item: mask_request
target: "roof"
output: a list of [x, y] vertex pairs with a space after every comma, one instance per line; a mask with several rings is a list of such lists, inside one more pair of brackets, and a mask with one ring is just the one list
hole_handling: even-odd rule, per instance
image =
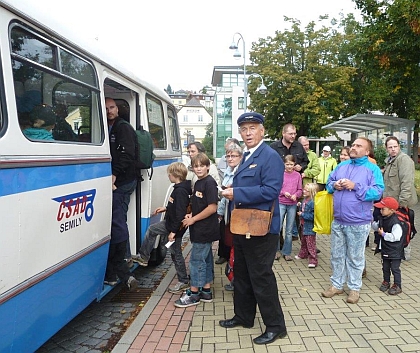
[[345, 118], [339, 120], [327, 125], [323, 126], [322, 129], [329, 129], [339, 131], [347, 131], [352, 133], [356, 133], [373, 130], [382, 129], [389, 129], [393, 131], [405, 126], [409, 130], [411, 131], [416, 121], [405, 119], [399, 118], [394, 116], [374, 114], [355, 114], [355, 115]]
[[204, 108], [202, 104], [201, 104], [197, 98], [193, 97], [183, 106], [186, 107], [202, 107]]

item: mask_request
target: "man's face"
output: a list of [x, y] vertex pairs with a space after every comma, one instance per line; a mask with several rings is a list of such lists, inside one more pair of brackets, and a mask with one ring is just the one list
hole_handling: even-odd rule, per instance
[[330, 151], [326, 150], [323, 150], [323, 156], [324, 158], [328, 158], [330, 155]]
[[187, 151], [190, 157], [191, 158], [195, 157], [198, 153], [198, 150], [196, 146], [195, 145], [191, 145], [188, 149]]
[[283, 139], [286, 143], [290, 144], [294, 142], [296, 137], [296, 129], [291, 127], [288, 127], [285, 132], [282, 133]]
[[239, 131], [244, 142], [248, 149], [250, 149], [258, 145], [263, 138], [264, 136], [264, 129], [262, 125], [258, 123], [254, 122], [248, 122], [240, 125], [239, 130]]
[[304, 148], [307, 153], [309, 150], [309, 140], [301, 140], [300, 142]]
[[353, 159], [360, 158], [369, 155], [369, 145], [367, 141], [363, 139], [356, 139], [351, 146], [350, 151], [350, 157]]
[[391, 157], [395, 157], [400, 151], [400, 145], [395, 140], [391, 139], [392, 140], [389, 140], [386, 146], [386, 149], [388, 153]]
[[105, 103], [106, 103], [106, 108], [107, 118], [110, 122], [111, 121], [115, 120], [118, 116], [118, 108], [114, 100], [112, 99], [107, 99]]

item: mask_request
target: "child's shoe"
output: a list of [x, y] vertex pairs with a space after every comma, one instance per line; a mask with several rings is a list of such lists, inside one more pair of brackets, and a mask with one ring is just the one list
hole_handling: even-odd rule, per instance
[[178, 282], [173, 286], [169, 287], [168, 290], [169, 293], [178, 294], [185, 292], [183, 291], [189, 288], [189, 283]]
[[137, 262], [140, 266], [147, 267], [148, 265], [148, 260], [144, 259], [138, 254], [139, 255], [133, 255], [132, 257], [132, 261]]
[[397, 295], [401, 293], [402, 293], [402, 289], [396, 284], [394, 283], [392, 287], [388, 290], [388, 294], [393, 295]]
[[385, 292], [390, 288], [390, 284], [389, 282], [383, 281], [380, 287], [379, 286], [380, 291]]
[[192, 306], [197, 305], [200, 303], [200, 294], [198, 293], [192, 293], [190, 289], [188, 289], [180, 298], [174, 302], [175, 307], [183, 308]]
[[213, 302], [212, 293], [211, 291], [203, 291], [202, 289], [199, 293], [200, 301], [205, 302], [209, 302], [207, 303]]
[[279, 251], [277, 251], [275, 255], [275, 258], [274, 259], [278, 261], [280, 260], [281, 256], [281, 252]]
[[308, 268], [315, 268], [316, 266], [316, 264], [310, 263], [308, 264]]

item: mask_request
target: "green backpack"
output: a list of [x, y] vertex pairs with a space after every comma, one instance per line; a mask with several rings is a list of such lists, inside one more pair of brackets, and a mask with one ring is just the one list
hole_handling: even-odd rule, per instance
[[[139, 130], [134, 130], [137, 138], [136, 149], [136, 162], [135, 166], [137, 175], [139, 179], [143, 180], [141, 173], [141, 169], [151, 169], [150, 174], [148, 171], [149, 179], [151, 180], [153, 173], [153, 162], [155, 158], [153, 140], [150, 132], [144, 129], [141, 125]], [[123, 119], [120, 119], [119, 122], [125, 123], [131, 125], [130, 123]]]

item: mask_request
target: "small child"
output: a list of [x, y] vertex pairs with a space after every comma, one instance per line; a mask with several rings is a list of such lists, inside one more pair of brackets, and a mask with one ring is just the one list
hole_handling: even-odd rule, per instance
[[186, 216], [183, 222], [184, 226], [189, 227], [192, 246], [189, 265], [191, 286], [179, 299], [175, 301], [174, 306], [182, 308], [197, 305], [201, 302], [212, 302], [213, 300], [211, 289], [211, 285], [214, 275], [214, 267], [212, 247], [212, 242], [220, 239], [217, 211], [218, 197], [217, 182], [209, 175], [210, 161], [204, 153], [200, 153], [192, 158], [191, 164], [198, 179], [194, 185], [194, 190], [191, 197], [192, 213]]
[[309, 183], [304, 186], [303, 192], [303, 196], [304, 198], [300, 206], [300, 211], [296, 213], [300, 216], [300, 227], [302, 227], [301, 247], [298, 255], [294, 258], [298, 260], [308, 258], [309, 263], [308, 266], [310, 268], [315, 268], [318, 263], [317, 257], [316, 240], [316, 233], [312, 230], [314, 226], [314, 198], [318, 190], [318, 185], [314, 183]]
[[[395, 213], [399, 206], [398, 201], [392, 197], [386, 197], [373, 205], [380, 209], [380, 214], [378, 222], [372, 222], [372, 228], [380, 234], [380, 239], [378, 247], [381, 253], [382, 257], [383, 281], [379, 289], [383, 292], [387, 291], [391, 295], [397, 295], [402, 292], [401, 285], [401, 272], [400, 267], [401, 261], [404, 257], [404, 240], [402, 227], [397, 215]], [[392, 270], [394, 278], [394, 284], [390, 288], [390, 274]]]
[[57, 117], [53, 109], [49, 106], [45, 104], [35, 106], [29, 115], [31, 126], [26, 128], [22, 131], [25, 136], [30, 139], [37, 140], [54, 140], [53, 136], [52, 131], [55, 125]]
[[169, 180], [174, 183], [173, 190], [170, 196], [166, 207], [159, 207], [154, 211], [154, 215], [158, 213], [166, 212], [165, 219], [150, 226], [145, 235], [139, 254], [133, 256], [133, 260], [143, 266], [147, 266], [152, 249], [153, 250], [157, 235], [164, 237], [168, 237], [168, 241], [175, 241], [170, 247], [170, 253], [177, 273], [178, 283], [167, 289], [171, 293], [181, 293], [189, 287], [189, 280], [181, 247], [183, 234], [187, 231], [182, 222], [185, 217], [190, 200], [191, 190], [191, 181], [186, 179], [188, 171], [185, 165], [180, 162], [174, 162], [168, 166], [167, 171]]
[[[285, 168], [282, 188], [279, 195], [280, 221], [280, 229], [282, 230], [285, 216], [286, 218], [286, 225], [284, 243], [281, 251], [286, 261], [292, 261], [291, 253], [292, 249], [292, 239], [293, 225], [295, 222], [297, 203], [302, 194], [302, 179], [300, 173], [294, 170], [295, 163], [295, 159], [293, 155], [286, 155], [284, 160]], [[275, 257], [276, 261], [280, 259], [280, 241], [279, 243], [278, 250]]]

